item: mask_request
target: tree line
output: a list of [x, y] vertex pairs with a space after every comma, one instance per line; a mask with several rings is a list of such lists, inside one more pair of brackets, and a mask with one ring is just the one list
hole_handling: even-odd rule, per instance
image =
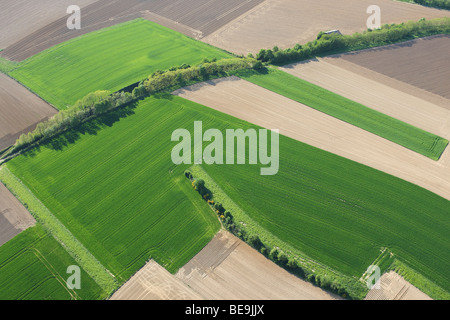
[[8, 152], [8, 156], [38, 143], [42, 143], [61, 133], [78, 126], [82, 123], [92, 118], [128, 104], [156, 93], [173, 91], [178, 88], [211, 79], [227, 76], [232, 72], [247, 69], [257, 69], [263, 67], [262, 63], [252, 58], [231, 58], [217, 61], [216, 59], [209, 60], [205, 59], [199, 64], [195, 66], [191, 66], [185, 64], [178, 67], [173, 67], [166, 71], [158, 70], [141, 82], [131, 93], [120, 91], [111, 94], [109, 91], [98, 91], [91, 93], [79, 100], [72, 106], [64, 110], [59, 111], [57, 114], [48, 120], [39, 123], [34, 130], [26, 134], [22, 134], [16, 141], [13, 147]]
[[422, 19], [416, 22], [412, 21], [399, 24], [385, 24], [379, 29], [371, 30], [370, 28], [362, 33], [356, 33], [352, 35], [326, 34], [322, 32], [318, 35], [316, 40], [309, 42], [304, 45], [298, 44], [292, 48], [281, 50], [276, 46], [272, 49], [267, 50], [263, 49], [257, 54], [256, 59], [264, 63], [270, 64], [281, 65], [300, 61], [313, 58], [318, 56], [358, 50], [391, 44], [427, 36], [439, 34], [450, 34], [450, 18], [443, 18], [430, 20]]
[[257, 234], [250, 233], [245, 230], [244, 225], [235, 223], [233, 215], [220, 203], [213, 200], [214, 196], [210, 189], [208, 189], [204, 180], [195, 178], [190, 171], [186, 171], [185, 176], [192, 182], [192, 186], [212, 208], [218, 216], [226, 230], [248, 244], [256, 250], [275, 263], [289, 272], [318, 286], [328, 291], [339, 295], [345, 298], [356, 299], [360, 299], [365, 296], [366, 292], [362, 284], [355, 279], [340, 276], [334, 273], [321, 270], [312, 270], [301, 262], [282, 250], [282, 248], [275, 246], [272, 247], [264, 243]]

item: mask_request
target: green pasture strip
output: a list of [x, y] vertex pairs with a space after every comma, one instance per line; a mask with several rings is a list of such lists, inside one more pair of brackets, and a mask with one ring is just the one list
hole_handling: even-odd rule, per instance
[[99, 90], [106, 90], [114, 92], [134, 83], [143, 80], [156, 70], [164, 70], [177, 65], [200, 63], [203, 58], [223, 58], [232, 57], [228, 53], [204, 43], [200, 42], [167, 28], [144, 19], [138, 19], [124, 23], [83, 35], [53, 47], [23, 61], [10, 75], [38, 94], [42, 98], [60, 109], [64, 109], [90, 93]]
[[8, 60], [0, 56], [0, 72], [7, 74], [15, 68], [17, 67], [18, 63], [13, 61]]
[[434, 160], [438, 160], [450, 141], [401, 121], [336, 94], [299, 78], [277, 69], [269, 68], [258, 72], [253, 70], [237, 72], [238, 76], [248, 81], [310, 107], [384, 138], [411, 150], [428, 157]]
[[66, 250], [77, 262], [97, 283], [105, 292], [109, 293], [116, 289], [118, 285], [112, 274], [101, 265], [101, 264], [82, 244], [44, 205], [33, 193], [30, 189], [26, 186], [4, 165], [0, 170], [0, 179], [11, 191], [29, 210], [33, 215], [43, 226]]
[[27, 229], [0, 247], [0, 300], [40, 300], [101, 299], [108, 296], [97, 283], [81, 268], [80, 279], [81, 289], [72, 290], [67, 288], [66, 282], [70, 274], [67, 273], [67, 267], [78, 264], [55, 239], [45, 231], [39, 223], [35, 226]]

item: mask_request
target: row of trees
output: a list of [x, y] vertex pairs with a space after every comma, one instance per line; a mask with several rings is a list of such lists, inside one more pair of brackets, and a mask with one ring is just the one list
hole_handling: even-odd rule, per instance
[[34, 131], [21, 135], [16, 142], [9, 154], [17, 152], [31, 145], [45, 141], [61, 133], [77, 126], [87, 120], [114, 109], [159, 92], [167, 92], [188, 85], [207, 80], [213, 78], [227, 76], [230, 72], [245, 69], [256, 69], [263, 66], [261, 62], [251, 58], [232, 58], [217, 61], [216, 59], [210, 60], [204, 59], [202, 63], [196, 66], [192, 66], [184, 64], [178, 67], [174, 67], [166, 71], [157, 71], [144, 81], [130, 93], [122, 91], [111, 94], [109, 91], [97, 91], [89, 94], [76, 102], [73, 106], [61, 111], [53, 117], [38, 124]]
[[48, 120], [39, 123], [36, 127], [34, 131], [21, 135], [16, 142], [13, 149], [16, 152], [25, 147], [41, 141], [45, 141], [71, 128], [73, 128], [85, 121], [100, 114], [107, 112], [112, 109], [122, 106], [132, 101], [132, 97], [130, 93], [123, 92], [110, 94], [108, 91], [97, 91], [90, 94], [78, 101], [71, 107], [65, 110], [61, 110], [54, 116]]
[[450, 34], [450, 18], [428, 20], [422, 19], [416, 23], [412, 21], [400, 24], [384, 25], [379, 29], [373, 30], [369, 29], [362, 33], [356, 33], [352, 35], [325, 34], [320, 33], [317, 39], [304, 45], [297, 44], [294, 48], [289, 48], [285, 50], [280, 50], [277, 46], [270, 50], [262, 49], [257, 55], [256, 59], [262, 62], [270, 64], [282, 65], [288, 63], [300, 61], [327, 54], [357, 50], [400, 42], [416, 38], [438, 34]]
[[349, 298], [361, 298], [364, 293], [360, 284], [353, 279], [349, 278], [338, 277], [330, 272], [322, 271], [317, 270], [313, 271], [294, 258], [283, 252], [278, 246], [271, 247], [263, 243], [258, 235], [249, 233], [245, 230], [243, 225], [235, 223], [233, 215], [220, 203], [214, 201], [212, 192], [207, 188], [204, 179], [195, 179], [189, 171], [185, 171], [185, 176], [191, 180], [194, 188], [208, 203], [220, 218], [224, 226], [228, 231], [236, 236], [264, 255], [266, 257], [291, 273], [311, 282], [324, 289], [335, 293], [341, 296]]
[[450, 0], [413, 0], [414, 3], [420, 4], [425, 6], [438, 8], [450, 10]]

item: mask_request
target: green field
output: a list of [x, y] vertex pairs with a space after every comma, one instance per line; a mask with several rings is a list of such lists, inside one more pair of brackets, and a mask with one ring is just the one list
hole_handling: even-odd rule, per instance
[[334, 117], [370, 132], [430, 158], [434, 160], [438, 160], [447, 146], [449, 142], [445, 139], [403, 122], [360, 104], [331, 92], [278, 69], [270, 68], [257, 72], [252, 70], [241, 72], [237, 75], [244, 79], [272, 91]]
[[[125, 281], [151, 257], [171, 272], [175, 272], [203, 248], [220, 228], [220, 223], [206, 204], [197, 201], [196, 195], [191, 192], [191, 184], [182, 176], [183, 169], [172, 164], [170, 155], [171, 149], [170, 138], [173, 128], [195, 120], [197, 113], [186, 113], [184, 105], [172, 103], [164, 99], [151, 98], [140, 103], [137, 108], [131, 107], [114, 112], [85, 124], [76, 132], [68, 132], [41, 149], [16, 158], [6, 166], [22, 180], [44, 204], [99, 261], [102, 265], [113, 273], [120, 282]], [[135, 113], [117, 121], [121, 112]], [[75, 144], [67, 142], [77, 140]]]
[[[121, 281], [126, 281], [150, 256], [173, 273], [205, 245], [219, 228], [219, 224], [213, 212], [192, 188], [183, 174], [188, 165], [176, 166], [171, 163], [170, 152], [175, 143], [170, 141], [171, 133], [177, 128], [192, 130], [194, 121], [202, 119], [204, 129], [213, 128], [258, 128], [253, 125], [183, 99], [167, 95], [145, 99], [135, 107], [113, 113], [82, 126], [79, 130], [67, 133], [51, 143], [8, 162], [7, 167], [24, 182], [46, 206], [83, 244], [91, 253]], [[386, 247], [401, 261], [448, 292], [450, 287], [450, 280], [447, 271], [450, 260], [449, 222], [450, 202], [415, 185], [338, 156], [285, 137], [280, 137], [280, 172], [274, 176], [261, 176], [259, 165], [202, 165], [206, 171], [247, 215], [262, 228], [305, 255], [346, 275], [359, 278], [380, 253], [380, 248]]]
[[67, 272], [67, 267], [73, 265], [77, 265], [73, 258], [56, 242], [54, 238], [47, 234], [39, 224], [30, 228], [18, 235], [13, 239], [0, 247], [0, 300], [38, 300], [49, 299], [53, 300], [84, 299], [97, 299], [106, 297], [105, 294], [97, 284], [81, 269], [81, 275], [80, 280], [81, 286], [80, 290], [69, 290], [66, 286], [66, 281], [70, 275]]
[[157, 70], [163, 70], [186, 63], [191, 64], [200, 63], [203, 58], [225, 58], [230, 56], [223, 51], [159, 25], [143, 19], [139, 19], [87, 34], [53, 47], [22, 62], [9, 74], [44, 99], [59, 109], [64, 109], [68, 105], [72, 105], [79, 99], [96, 90], [109, 90], [114, 92], [134, 83], [142, 80]]

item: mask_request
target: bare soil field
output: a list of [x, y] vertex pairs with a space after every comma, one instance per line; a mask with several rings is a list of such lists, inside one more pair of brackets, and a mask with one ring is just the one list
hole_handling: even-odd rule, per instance
[[421, 18], [427, 19], [450, 16], [449, 11], [429, 8], [408, 3], [389, 0], [351, 0], [341, 1], [319, 0], [266, 0], [261, 4], [203, 39], [205, 42], [237, 54], [257, 53], [261, 48], [268, 49], [276, 45], [283, 49], [293, 46], [298, 43], [302, 44], [315, 39], [319, 32], [337, 29], [344, 34], [352, 34], [356, 32], [361, 32], [367, 29], [367, 20], [370, 15], [365, 12], [370, 5], [378, 5], [381, 10], [381, 23], [399, 23], [411, 20], [417, 21]]
[[27, 133], [33, 130], [38, 123], [56, 114], [56, 110], [24, 87], [12, 79], [1, 73], [0, 74], [0, 150], [1, 150], [15, 143], [16, 139], [23, 133]]
[[375, 287], [371, 289], [367, 295], [364, 300], [432, 300], [431, 298], [412, 285], [402, 277], [393, 271], [383, 274], [378, 283], [379, 289]]
[[35, 220], [25, 208], [4, 185], [0, 182], [0, 246], [2, 245], [24, 230], [34, 225], [36, 222]]
[[0, 6], [0, 49], [4, 49], [30, 34], [32, 32], [44, 27], [50, 23], [66, 15], [67, 7], [73, 4], [83, 7], [98, 0], [77, 0], [75, 4], [73, 0], [41, 0], [37, 1], [21, 0], [2, 0]]
[[287, 300], [328, 300], [337, 298], [319, 288], [292, 275], [269, 260], [242, 241], [229, 233], [221, 230], [212, 241], [177, 273], [176, 277], [208, 300]]
[[425, 188], [445, 198], [450, 200], [450, 153], [448, 147], [444, 152], [439, 161], [435, 161], [392, 142], [282, 96], [248, 82], [235, 77], [230, 77], [199, 84], [175, 91], [175, 94], [225, 113], [268, 129], [279, 129], [281, 134], [385, 172]]
[[450, 140], [450, 100], [416, 88], [397, 80], [376, 73], [356, 65], [352, 65], [345, 60], [328, 57], [317, 60], [311, 60], [283, 67], [282, 70], [335, 93], [412, 125]]
[[[450, 100], [450, 82], [450, 35], [443, 35], [423, 38], [393, 45], [353, 52], [335, 56], [335, 60], [340, 58], [363, 67], [393, 78], [441, 96]], [[450, 110], [450, 101], [447, 106]]]
[[[81, 30], [69, 30], [66, 25], [68, 17], [66, 13], [67, 5], [57, 11], [60, 15], [47, 17], [46, 22], [38, 28], [33, 25], [27, 26], [28, 34], [24, 30], [14, 38], [15, 42], [4, 41], [5, 50], [0, 55], [10, 60], [21, 61], [48, 48], [78, 36], [110, 26], [142, 17], [160, 24], [195, 38], [201, 38], [213, 32], [246, 12], [265, 0], [248, 0], [244, 1], [236, 0], [227, 1], [215, 0], [179, 0], [175, 1], [157, 0], [99, 0], [95, 2], [85, 0], [86, 6], [81, 8]], [[22, 19], [29, 19], [34, 17], [30, 16], [20, 16], [1, 29], [6, 35], [10, 30], [16, 32], [15, 28], [20, 29]], [[29, 10], [24, 3], [21, 8], [25, 11]], [[7, 11], [12, 5], [6, 7]]]
[[151, 260], [141, 269], [117, 291], [112, 296], [109, 300], [199, 300], [203, 298], [153, 260]]

